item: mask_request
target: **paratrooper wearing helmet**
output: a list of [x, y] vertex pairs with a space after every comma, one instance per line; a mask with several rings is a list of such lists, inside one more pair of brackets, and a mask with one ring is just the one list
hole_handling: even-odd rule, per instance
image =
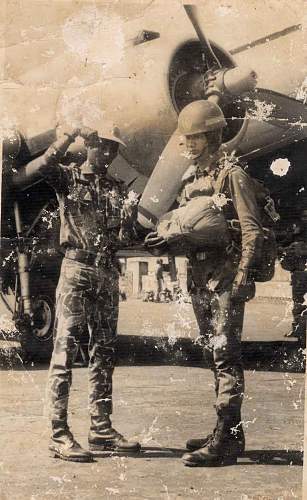
[[[212, 237], [213, 245], [195, 249], [191, 247], [187, 254], [190, 266], [189, 288], [203, 346], [204, 357], [214, 373], [216, 398], [217, 423], [213, 432], [203, 438], [191, 439], [187, 442], [187, 449], [191, 452], [184, 455], [183, 460], [187, 466], [208, 465], [218, 465], [236, 462], [238, 456], [243, 452], [245, 443], [241, 419], [241, 408], [244, 390], [244, 377], [241, 358], [241, 336], [245, 302], [254, 296], [255, 286], [251, 278], [251, 271], [263, 242], [263, 230], [252, 180], [236, 161], [231, 165], [224, 161], [222, 147], [222, 131], [227, 123], [220, 107], [212, 102], [202, 100], [192, 102], [181, 111], [178, 118], [178, 128], [183, 137], [187, 156], [193, 162], [182, 178], [182, 187], [179, 197], [181, 207], [194, 198], [205, 197], [212, 197], [222, 210], [227, 221], [237, 220], [236, 240], [229, 246], [219, 246]], [[149, 248], [167, 248], [167, 242], [157, 233], [151, 233], [146, 239]]]

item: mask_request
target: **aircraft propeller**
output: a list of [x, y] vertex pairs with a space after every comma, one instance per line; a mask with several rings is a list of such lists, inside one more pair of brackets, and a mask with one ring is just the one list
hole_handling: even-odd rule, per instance
[[191, 5], [183, 5], [184, 9], [194, 28], [199, 40], [206, 59], [206, 63], [208, 70], [215, 68], [222, 68], [222, 65], [212, 49], [210, 42], [201, 28], [197, 18], [196, 10], [195, 6]]
[[[205, 72], [192, 81], [193, 88], [185, 88], [185, 95], [193, 95], [193, 100], [202, 99], [209, 99], [222, 107], [244, 93], [255, 90], [257, 76], [254, 70], [249, 69], [223, 65], [212, 49], [210, 42], [198, 22], [197, 9], [192, 5], [183, 5], [185, 11], [197, 34], [204, 56]], [[170, 205], [176, 198], [182, 184], [181, 180], [182, 176], [189, 166], [191, 161], [187, 156], [182, 147], [182, 141], [177, 128], [170, 138], [163, 151], [144, 190], [138, 209], [138, 220], [141, 225], [148, 230], [154, 228], [159, 216], [167, 211]], [[234, 151], [242, 140], [247, 130], [247, 118], [243, 115], [240, 119], [240, 128], [236, 131], [235, 136], [223, 144], [223, 150], [227, 153]], [[152, 195], [158, 192], [159, 197]], [[177, 167], [174, 173], [174, 166]]]
[[238, 67], [230, 68], [223, 65], [214, 52], [209, 41], [198, 20], [196, 5], [183, 5], [186, 13], [198, 37], [205, 59], [207, 70], [204, 76], [204, 97], [219, 103], [225, 95], [233, 96], [240, 95], [244, 92], [253, 91], [257, 83], [257, 76], [255, 71], [248, 68], [243, 69]]

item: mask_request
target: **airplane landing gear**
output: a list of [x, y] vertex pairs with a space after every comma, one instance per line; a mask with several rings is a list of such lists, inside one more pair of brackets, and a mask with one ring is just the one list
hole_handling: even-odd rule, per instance
[[16, 321], [16, 325], [21, 332], [21, 343], [24, 359], [28, 361], [34, 359], [48, 359], [51, 355], [53, 347], [53, 328], [55, 312], [54, 301], [55, 303], [55, 285], [52, 281], [42, 279], [38, 286], [32, 286], [36, 294], [31, 297], [33, 313], [31, 318], [25, 317]]

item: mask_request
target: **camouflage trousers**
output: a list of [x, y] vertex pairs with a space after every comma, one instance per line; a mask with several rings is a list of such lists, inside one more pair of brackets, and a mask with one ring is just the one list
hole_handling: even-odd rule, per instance
[[244, 393], [244, 375], [241, 358], [241, 344], [240, 340], [243, 323], [245, 302], [234, 303], [231, 299], [231, 291], [226, 291], [220, 294], [215, 294], [211, 292], [198, 289], [192, 294], [192, 304], [197, 321], [201, 338], [205, 360], [213, 372], [215, 381], [216, 403], [216, 407], [219, 409], [227, 407], [240, 408], [242, 404]]
[[[229, 408], [240, 410], [244, 395], [244, 375], [241, 354], [241, 336], [244, 316], [245, 300], [232, 300], [232, 285], [236, 272], [236, 263], [231, 258], [226, 262], [217, 255], [210, 261], [199, 262], [191, 260], [192, 285], [190, 289], [192, 303], [199, 329], [201, 343], [205, 360], [213, 372], [215, 381], [216, 403], [216, 409]], [[254, 284], [246, 293], [246, 300], [251, 299], [255, 292]]]
[[70, 388], [72, 381], [72, 367], [78, 351], [78, 344], [87, 326], [89, 337], [88, 351], [89, 355], [89, 410], [92, 417], [112, 414], [112, 377], [114, 368], [116, 332], [118, 315], [118, 270], [114, 267], [102, 268], [86, 265], [74, 260], [64, 258], [62, 263], [60, 279], [57, 287], [56, 312], [54, 331], [54, 348], [50, 366], [48, 382], [48, 398], [49, 414], [52, 422], [67, 422], [67, 413]]

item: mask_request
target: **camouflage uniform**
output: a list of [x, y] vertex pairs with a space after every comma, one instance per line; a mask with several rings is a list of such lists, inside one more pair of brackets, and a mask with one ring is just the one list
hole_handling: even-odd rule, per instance
[[71, 381], [71, 371], [78, 349], [78, 344], [86, 327], [88, 328], [89, 336], [89, 407], [91, 416], [108, 415], [112, 413], [112, 375], [114, 367], [115, 354], [116, 331], [118, 315], [118, 272], [115, 266], [111, 264], [109, 268], [87, 265], [65, 257], [62, 264], [61, 274], [57, 289], [56, 316], [54, 330], [55, 341], [53, 354], [50, 366], [49, 379], [49, 392], [52, 421], [58, 421], [67, 419], [68, 398]]
[[44, 156], [35, 160], [40, 172], [56, 191], [59, 204], [61, 221], [60, 242], [66, 253], [62, 263], [61, 272], [56, 294], [56, 315], [54, 329], [54, 349], [49, 370], [48, 393], [51, 421], [54, 428], [67, 428], [67, 412], [69, 393], [72, 380], [72, 368], [82, 333], [87, 326], [89, 333], [89, 410], [96, 428], [109, 422], [105, 418], [112, 413], [112, 377], [115, 360], [116, 331], [118, 314], [118, 269], [115, 258], [115, 252], [128, 236], [131, 221], [123, 208], [126, 194], [122, 184], [106, 175], [84, 174], [82, 168], [74, 163], [66, 167], [60, 163], [61, 156], [69, 144], [64, 138], [50, 148]]
[[[189, 286], [192, 302], [204, 348], [204, 355], [215, 376], [216, 402], [216, 409], [230, 409], [234, 414], [239, 415], [244, 393], [244, 377], [241, 356], [241, 335], [243, 323], [245, 302], [253, 297], [255, 292], [255, 283], [249, 282], [241, 288], [240, 295], [234, 298], [232, 293], [234, 280], [239, 269], [245, 269], [253, 265], [256, 254], [262, 243], [263, 234], [258, 207], [250, 178], [239, 165], [229, 170], [222, 192], [225, 196], [226, 203], [223, 207], [223, 211], [227, 220], [239, 219], [240, 229], [237, 233], [237, 239], [231, 247], [226, 249], [217, 248], [191, 252], [189, 256], [190, 268], [190, 278]], [[214, 170], [200, 169], [197, 163], [184, 178], [184, 185], [180, 200], [183, 202], [200, 195], [210, 196], [214, 194], [219, 175], [224, 166], [222, 162]]]
[[[204, 359], [213, 372], [215, 381], [216, 403], [217, 408], [224, 408], [231, 407], [239, 410], [242, 403], [244, 391], [244, 376], [241, 357], [241, 335], [243, 323], [245, 302], [232, 299], [231, 294], [232, 283], [234, 279], [237, 262], [233, 261], [232, 256], [206, 253], [206, 260], [198, 260], [196, 255], [190, 257], [191, 271], [191, 278], [190, 291], [193, 308], [199, 328], [200, 341], [204, 349]], [[253, 294], [253, 290], [249, 290], [249, 299]], [[222, 270], [217, 273], [219, 266]]]

